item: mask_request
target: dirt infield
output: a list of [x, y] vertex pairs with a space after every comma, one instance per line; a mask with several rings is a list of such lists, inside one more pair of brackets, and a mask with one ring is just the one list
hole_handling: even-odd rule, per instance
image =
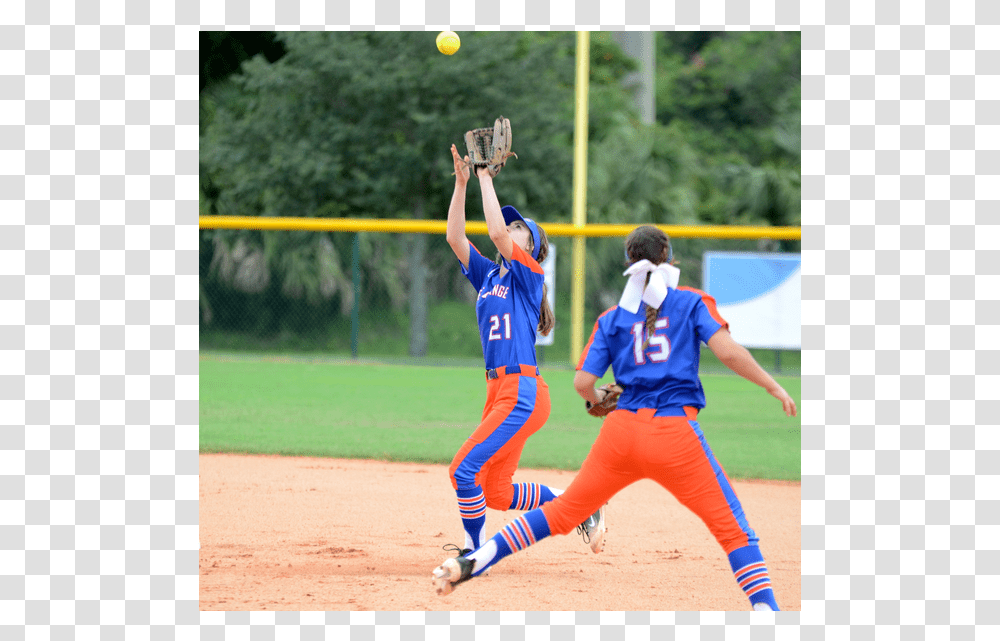
[[[615, 496], [608, 508], [608, 541], [605, 553], [593, 555], [578, 535], [554, 536], [493, 566], [490, 576], [470, 581], [445, 598], [434, 595], [430, 573], [447, 555], [441, 545], [462, 542], [462, 531], [446, 466], [352, 460], [205, 454], [200, 456], [200, 610], [244, 610], [339, 611], [362, 610], [413, 611], [451, 610], [552, 611], [749, 610], [748, 602], [733, 578], [725, 556], [702, 522], [653, 481], [641, 481]], [[800, 484], [784, 482], [734, 482], [750, 523], [759, 536], [781, 609], [801, 610]], [[565, 489], [576, 473], [547, 470], [520, 470], [513, 480], [539, 482]], [[520, 512], [487, 512], [487, 533], [491, 535]]]

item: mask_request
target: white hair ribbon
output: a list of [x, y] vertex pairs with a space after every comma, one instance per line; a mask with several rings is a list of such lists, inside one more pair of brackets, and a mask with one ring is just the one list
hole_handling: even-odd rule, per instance
[[[676, 288], [679, 282], [680, 270], [669, 263], [662, 263], [656, 266], [648, 260], [644, 259], [631, 265], [623, 274], [630, 277], [626, 285], [619, 303], [620, 307], [632, 313], [637, 313], [641, 301], [654, 308], [659, 308], [668, 293], [668, 288]], [[649, 284], [645, 282], [646, 274], [650, 274]]]

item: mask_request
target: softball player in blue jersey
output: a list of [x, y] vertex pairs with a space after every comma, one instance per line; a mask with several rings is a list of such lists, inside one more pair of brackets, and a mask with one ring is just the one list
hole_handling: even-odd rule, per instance
[[[536, 483], [511, 483], [527, 438], [540, 429], [547, 419], [551, 408], [548, 387], [538, 372], [535, 349], [536, 331], [548, 335], [555, 321], [544, 295], [544, 273], [539, 264], [548, 253], [548, 239], [542, 228], [510, 206], [500, 207], [490, 174], [483, 168], [478, 175], [489, 236], [499, 251], [498, 264], [484, 257], [465, 235], [465, 198], [470, 169], [452, 144], [456, 183], [448, 214], [447, 240], [462, 265], [462, 271], [477, 291], [476, 312], [486, 369], [487, 397], [480, 424], [455, 455], [449, 469], [465, 534], [464, 547], [449, 546], [462, 556], [480, 547], [485, 540], [485, 508], [500, 510], [532, 510], [550, 501], [562, 491]], [[603, 529], [603, 509], [577, 526], [592, 545]]]
[[669, 237], [655, 226], [641, 226], [626, 238], [626, 261], [630, 278], [619, 304], [600, 315], [578, 365], [574, 385], [578, 393], [590, 403], [602, 401], [594, 386], [611, 366], [617, 383], [625, 388], [614, 411], [607, 415], [597, 439], [578, 473], [565, 492], [552, 501], [515, 519], [476, 551], [466, 557], [446, 560], [432, 574], [438, 594], [449, 594], [456, 584], [480, 575], [499, 560], [553, 534], [567, 534], [577, 522], [627, 486], [643, 478], [653, 479], [701, 518], [726, 554], [735, 579], [755, 610], [778, 610], [765, 561], [735, 491], [714, 455], [696, 419], [706, 400], [698, 375], [700, 345], [703, 341], [731, 370], [760, 386], [781, 402], [787, 416], [796, 415], [795, 403], [783, 388], [759, 366], [747, 350], [734, 342], [711, 297], [698, 290], [677, 287], [678, 270], [672, 265]]

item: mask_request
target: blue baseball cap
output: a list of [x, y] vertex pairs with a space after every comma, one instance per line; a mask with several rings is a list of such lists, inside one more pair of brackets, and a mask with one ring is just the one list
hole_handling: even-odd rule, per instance
[[532, 254], [532, 258], [537, 261], [540, 249], [540, 237], [537, 224], [531, 219], [525, 218], [512, 206], [507, 205], [501, 208], [505, 224], [509, 225], [516, 220], [520, 220], [525, 223], [531, 232], [533, 241]]

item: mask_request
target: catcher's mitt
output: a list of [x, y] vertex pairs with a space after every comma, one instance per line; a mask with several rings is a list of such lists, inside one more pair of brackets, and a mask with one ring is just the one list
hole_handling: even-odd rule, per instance
[[518, 157], [510, 150], [512, 141], [510, 121], [502, 116], [495, 121], [493, 128], [486, 127], [471, 130], [465, 133], [465, 141], [473, 174], [476, 174], [478, 168], [487, 167], [491, 177], [495, 177], [510, 156]]
[[619, 396], [625, 390], [617, 384], [605, 384], [598, 388], [598, 392], [604, 391], [604, 395], [599, 395], [601, 399], [599, 403], [594, 404], [586, 400], [586, 409], [589, 414], [596, 417], [601, 417], [605, 416], [616, 409]]

